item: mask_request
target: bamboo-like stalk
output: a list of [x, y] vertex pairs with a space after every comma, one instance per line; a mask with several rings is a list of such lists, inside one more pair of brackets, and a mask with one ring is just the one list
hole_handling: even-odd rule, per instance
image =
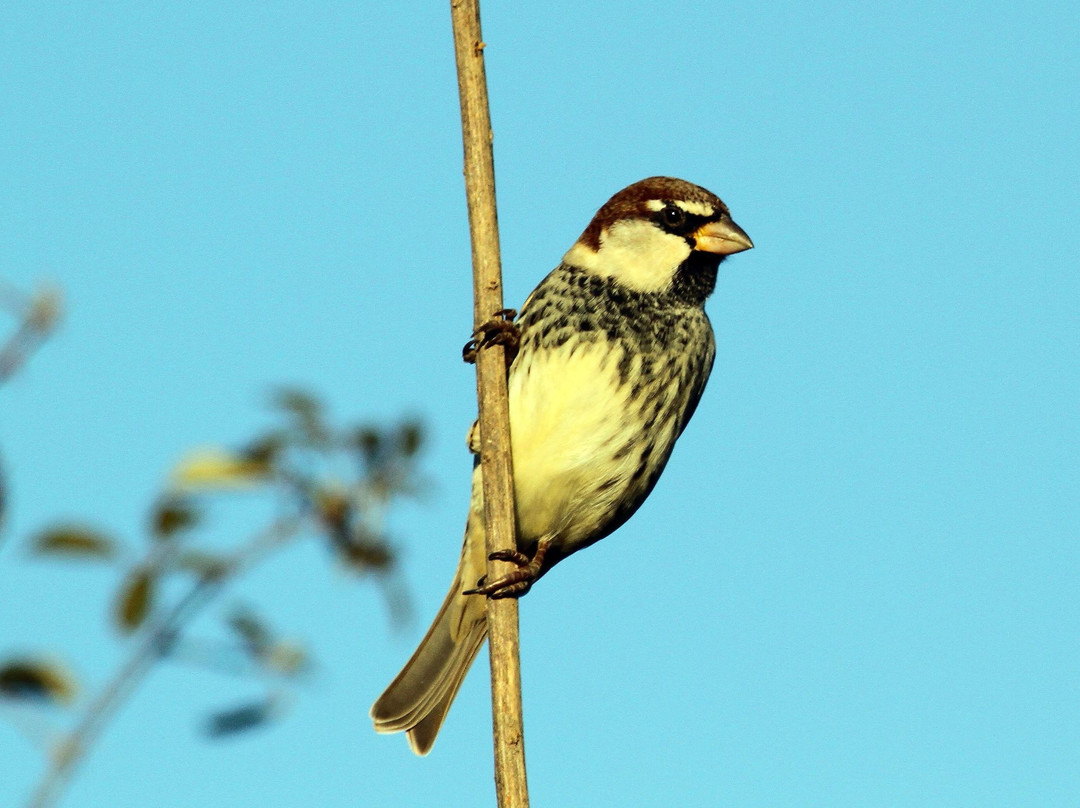
[[[478, 0], [451, 0], [451, 7], [462, 121], [465, 180], [473, 259], [474, 323], [478, 327], [503, 308], [490, 116], [489, 111]], [[519, 654], [517, 599], [488, 599], [487, 612], [491, 666], [494, 752], [496, 789], [499, 808], [528, 808], [528, 798], [525, 765]], [[505, 348], [496, 344], [479, 350], [476, 362], [485, 522], [488, 552], [516, 548], [516, 535]], [[494, 580], [514, 567], [507, 563], [489, 561], [488, 580]]]

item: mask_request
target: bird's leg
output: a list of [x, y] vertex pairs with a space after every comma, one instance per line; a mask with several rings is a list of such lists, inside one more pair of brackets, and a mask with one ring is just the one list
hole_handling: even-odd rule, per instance
[[513, 321], [517, 314], [515, 309], [502, 309], [494, 314], [489, 320], [483, 323], [473, 332], [472, 337], [463, 348], [463, 360], [471, 364], [475, 363], [479, 350], [497, 344], [505, 346], [508, 365], [516, 355], [520, 340], [520, 332], [517, 326]]
[[494, 599], [510, 597], [519, 597], [526, 594], [536, 580], [540, 577], [543, 561], [551, 540], [541, 540], [538, 544], [535, 552], [531, 558], [516, 550], [498, 551], [489, 555], [489, 560], [505, 561], [516, 565], [518, 569], [510, 572], [490, 583], [485, 583], [485, 578], [481, 580], [476, 588], [462, 592], [467, 595], [478, 594]]

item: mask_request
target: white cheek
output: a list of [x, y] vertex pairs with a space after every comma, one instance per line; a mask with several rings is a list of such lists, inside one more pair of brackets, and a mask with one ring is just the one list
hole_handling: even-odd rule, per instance
[[594, 252], [578, 243], [564, 257], [565, 263], [583, 268], [601, 276], [613, 278], [625, 286], [640, 292], [658, 292], [668, 288], [678, 267], [690, 256], [691, 248], [684, 239], [664, 232], [650, 222], [641, 219], [618, 222], [600, 236], [600, 250]]

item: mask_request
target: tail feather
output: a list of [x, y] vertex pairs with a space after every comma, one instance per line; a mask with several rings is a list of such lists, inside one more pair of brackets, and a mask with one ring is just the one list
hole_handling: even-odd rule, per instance
[[409, 660], [372, 707], [370, 713], [376, 731], [382, 733], [406, 732], [410, 746], [417, 754], [424, 755], [429, 752], [452, 702], [487, 635], [485, 598], [478, 596], [465, 596], [461, 591], [473, 585], [484, 572], [484, 540], [482, 524], [477, 528], [479, 520], [470, 518], [460, 563], [452, 585], [430, 628]]
[[445, 682], [442, 695], [437, 702], [430, 706], [426, 715], [407, 731], [408, 742], [413, 751], [419, 755], [426, 755], [430, 750], [453, 701], [486, 637], [486, 619], [483, 624], [467, 638], [467, 643], [459, 647], [461, 654], [459, 659], [455, 661], [453, 671]]

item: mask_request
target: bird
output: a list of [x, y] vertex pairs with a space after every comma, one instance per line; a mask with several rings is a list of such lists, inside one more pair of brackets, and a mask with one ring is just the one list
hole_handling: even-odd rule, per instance
[[[716, 286], [719, 265], [728, 256], [754, 247], [751, 239], [732, 219], [728, 207], [714, 193], [684, 180], [656, 175], [627, 186], [601, 206], [579, 238], [526, 299], [517, 318], [517, 351], [507, 372], [518, 551], [497, 555], [519, 567], [494, 581], [487, 581], [481, 464], [474, 462], [470, 507], [459, 563], [448, 594], [417, 650], [370, 709], [377, 733], [406, 732], [410, 748], [418, 755], [428, 754], [467, 672], [487, 636], [485, 597], [520, 597], [559, 561], [611, 534], [634, 514], [656, 485], [675, 444], [696, 409], [714, 362], [716, 341], [703, 305]], [[477, 452], [476, 423], [469, 438]]]

